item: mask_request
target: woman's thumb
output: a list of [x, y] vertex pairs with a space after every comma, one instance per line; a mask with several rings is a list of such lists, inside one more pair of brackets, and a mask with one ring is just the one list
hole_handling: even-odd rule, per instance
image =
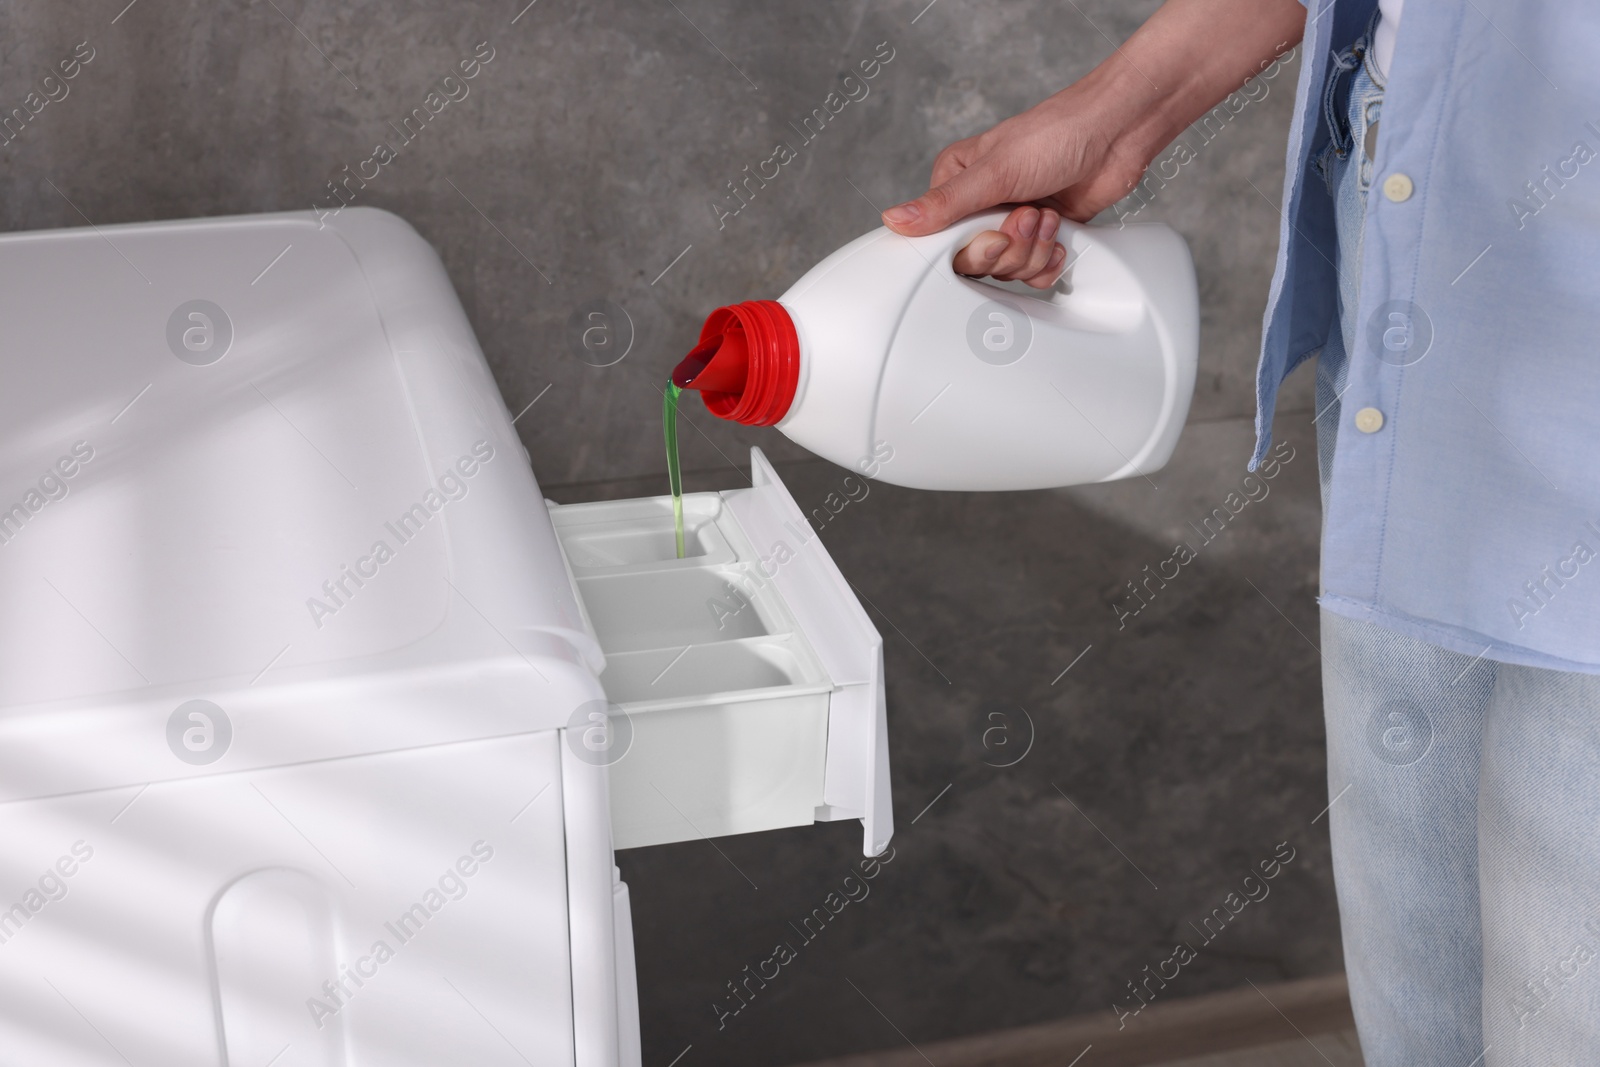
[[882, 214], [883, 221], [891, 230], [906, 236], [921, 236], [937, 232], [971, 214], [1007, 202], [1009, 190], [1001, 188], [992, 169], [979, 164], [962, 171], [948, 182], [930, 189], [920, 197], [889, 209]]

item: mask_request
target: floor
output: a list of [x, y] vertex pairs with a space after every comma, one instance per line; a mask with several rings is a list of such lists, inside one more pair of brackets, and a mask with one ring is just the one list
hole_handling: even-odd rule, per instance
[[1164, 1062], [1151, 1067], [1362, 1067], [1363, 1062], [1355, 1032], [1349, 1030], [1252, 1048]]

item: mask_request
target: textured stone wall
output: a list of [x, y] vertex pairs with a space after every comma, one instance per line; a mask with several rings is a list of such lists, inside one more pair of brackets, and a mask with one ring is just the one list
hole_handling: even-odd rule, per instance
[[[1165, 999], [1340, 966], [1327, 850], [1315, 614], [1317, 511], [1309, 381], [1290, 383], [1277, 430], [1294, 450], [1276, 478], [1202, 545], [1194, 526], [1241, 489], [1254, 409], [1251, 378], [1276, 240], [1284, 139], [1298, 67], [1292, 60], [1187, 143], [1133, 208], [1184, 233], [1198, 266], [1203, 319], [1199, 385], [1179, 457], [1150, 479], [1068, 491], [994, 495], [923, 494], [878, 485], [821, 532], [885, 636], [898, 833], [894, 860], [738, 1014], [717, 1019], [728, 989], [852, 871], [860, 834], [849, 824], [639, 850], [619, 859], [633, 889], [647, 1063], [758, 1065], [919, 1041], [1134, 1003], [1129, 989], [1187, 938], [1201, 949], [1158, 994]], [[713, 305], [779, 294], [818, 258], [877, 224], [877, 210], [919, 191], [938, 148], [1020, 110], [1089, 70], [1157, 6], [1149, 0], [756, 4], [716, 0], [488, 2], [33, 0], [0, 9], [0, 109], [16, 107], [85, 42], [92, 55], [0, 151], [0, 224], [9, 230], [338, 206], [338, 194], [401, 214], [440, 250], [511, 410], [538, 401], [518, 423], [546, 494], [564, 501], [664, 492], [658, 386]], [[716, 425], [691, 403], [683, 439], [691, 489], [741, 485], [749, 444], [766, 448], [806, 509], [824, 503], [843, 475], [775, 434]], [[1197, 928], [1282, 841], [1295, 851], [1270, 891], [1201, 945]], [[1189, 538], [1197, 557], [1130, 616], [1127, 588]], [[576, 345], [574, 323], [598, 308], [608, 313], [615, 363]], [[833, 92], [848, 99], [819, 131], [803, 123]], [[729, 183], [777, 166], [778, 174], [732, 198]]]

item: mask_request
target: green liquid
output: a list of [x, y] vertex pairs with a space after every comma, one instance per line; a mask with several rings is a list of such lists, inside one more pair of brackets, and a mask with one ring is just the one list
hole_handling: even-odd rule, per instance
[[682, 390], [669, 380], [663, 395], [663, 422], [668, 468], [669, 485], [673, 500], [676, 552], [677, 558], [685, 558], [685, 547], [681, 469], [678, 442], [677, 423], [678, 401]]

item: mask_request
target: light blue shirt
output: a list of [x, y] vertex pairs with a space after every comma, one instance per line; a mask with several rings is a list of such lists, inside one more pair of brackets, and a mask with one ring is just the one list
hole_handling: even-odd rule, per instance
[[[1536, 666], [1600, 674], [1600, 59], [1600, 4], [1587, 0], [1407, 0], [1386, 87], [1363, 239], [1360, 292], [1335, 450], [1323, 541], [1323, 607], [1471, 655]], [[1369, 25], [1374, 0], [1310, 0], [1295, 118], [1290, 133], [1280, 250], [1266, 313], [1258, 381], [1257, 464], [1265, 458], [1277, 392], [1287, 372], [1316, 353], [1338, 324], [1334, 202], [1310, 162], [1328, 143], [1321, 97], [1333, 52], [1350, 44]]]

